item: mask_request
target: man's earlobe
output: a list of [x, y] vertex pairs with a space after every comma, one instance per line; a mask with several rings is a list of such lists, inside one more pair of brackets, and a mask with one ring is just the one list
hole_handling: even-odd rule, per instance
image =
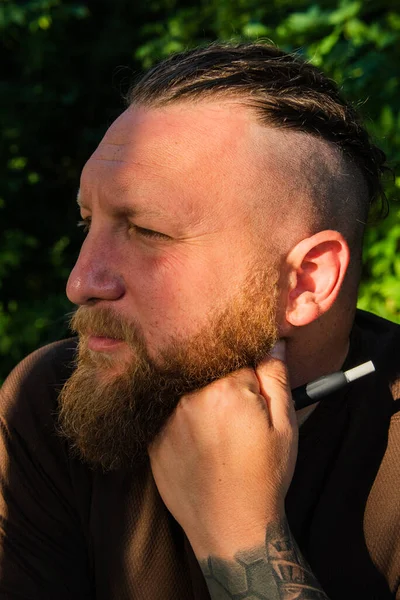
[[287, 322], [294, 326], [304, 326], [315, 320], [330, 309], [336, 300], [342, 285], [350, 258], [350, 251], [346, 240], [339, 232], [331, 230], [325, 230], [303, 240], [292, 249], [287, 258], [290, 275], [290, 284], [288, 292], [286, 315]]

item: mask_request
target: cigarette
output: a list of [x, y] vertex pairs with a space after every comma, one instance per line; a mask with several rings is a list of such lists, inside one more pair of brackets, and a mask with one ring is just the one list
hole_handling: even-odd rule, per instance
[[292, 390], [292, 395], [296, 411], [312, 404], [332, 393], [361, 378], [374, 372], [376, 368], [371, 360], [346, 371], [339, 371], [319, 378], [305, 385], [296, 388]]

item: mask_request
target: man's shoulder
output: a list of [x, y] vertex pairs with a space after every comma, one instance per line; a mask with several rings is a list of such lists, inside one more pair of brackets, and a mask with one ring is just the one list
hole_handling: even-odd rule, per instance
[[26, 404], [45, 405], [48, 409], [50, 405], [55, 406], [58, 394], [62, 387], [73, 371], [77, 345], [77, 338], [70, 338], [51, 343], [40, 348], [30, 354], [16, 366], [6, 379], [0, 391], [0, 412], [3, 417], [10, 410], [19, 412], [19, 408]]
[[364, 330], [368, 331], [372, 334], [381, 335], [397, 336], [399, 339], [400, 333], [400, 325], [387, 319], [367, 311], [357, 309], [355, 317], [355, 324]]
[[385, 451], [367, 500], [364, 516], [364, 528], [366, 544], [370, 555], [374, 563], [387, 580], [394, 595], [398, 587], [398, 570], [400, 562], [400, 518], [398, 506], [398, 491], [400, 483], [400, 464], [398, 458], [398, 451], [400, 439], [400, 414], [398, 405], [400, 393], [400, 325], [364, 311], [358, 311], [355, 323], [361, 330], [366, 348], [374, 352], [373, 359], [377, 372], [383, 373], [383, 380], [388, 379], [393, 397], [393, 414], [390, 420], [390, 424]]
[[400, 380], [400, 325], [371, 313], [357, 309], [352, 334], [352, 344], [356, 353], [359, 357], [359, 363], [363, 360], [372, 360], [377, 371], [387, 375], [391, 381]]

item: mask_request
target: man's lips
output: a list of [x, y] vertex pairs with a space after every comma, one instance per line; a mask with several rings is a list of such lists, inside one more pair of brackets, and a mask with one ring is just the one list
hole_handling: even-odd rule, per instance
[[94, 351], [103, 352], [109, 352], [115, 350], [125, 343], [125, 341], [121, 339], [117, 339], [104, 336], [97, 336], [92, 334], [88, 336], [87, 342], [87, 346], [90, 350]]

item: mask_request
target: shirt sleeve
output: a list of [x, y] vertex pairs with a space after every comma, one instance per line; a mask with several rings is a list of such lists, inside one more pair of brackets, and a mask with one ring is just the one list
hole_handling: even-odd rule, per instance
[[89, 565], [88, 550], [81, 516], [77, 508], [79, 504], [71, 475], [71, 465], [65, 444], [57, 434], [55, 425], [58, 391], [62, 382], [68, 377], [65, 365], [73, 359], [74, 341], [65, 340], [40, 349], [28, 357], [13, 370], [0, 391], [0, 600], [79, 600], [93, 597]]
[[364, 528], [367, 547], [376, 566], [385, 577], [396, 600], [400, 600], [400, 505], [399, 501], [400, 479], [400, 412], [393, 416], [389, 432], [389, 437], [387, 449], [368, 499], [364, 519]]

